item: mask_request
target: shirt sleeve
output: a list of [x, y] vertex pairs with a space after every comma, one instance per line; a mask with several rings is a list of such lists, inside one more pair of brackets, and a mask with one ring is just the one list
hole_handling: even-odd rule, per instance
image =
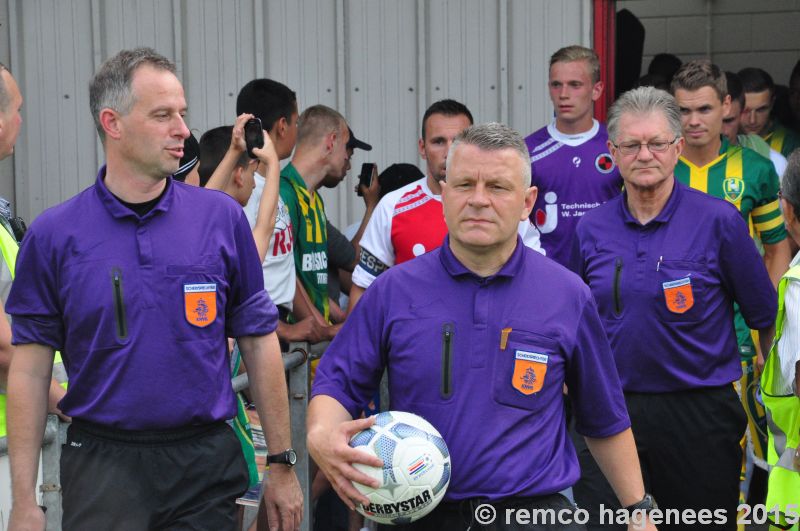
[[763, 159], [761, 174], [762, 194], [756, 207], [752, 210], [751, 215], [754, 230], [764, 244], [774, 244], [786, 239], [787, 235], [785, 228], [783, 215], [780, 209], [778, 194], [779, 188], [779, 179], [774, 167], [767, 159]]
[[582, 219], [576, 228], [575, 234], [572, 240], [572, 244], [568, 261], [565, 266], [586, 282], [585, 273], [585, 256], [583, 252], [582, 244], [585, 238], [583, 235], [584, 232], [581, 227]]
[[298, 208], [296, 195], [291, 183], [285, 178], [281, 176], [279, 188], [279, 196], [286, 207], [291, 223], [292, 228], [293, 254], [295, 263], [301, 259], [299, 241], [300, 213]]
[[234, 226], [234, 239], [236, 254], [231, 260], [229, 275], [230, 288], [229, 303], [226, 308], [226, 336], [231, 337], [256, 336], [269, 334], [277, 328], [278, 313], [277, 309], [264, 288], [262, 269], [254, 239], [245, 214], [242, 210], [240, 215]]
[[355, 260], [355, 249], [350, 241], [333, 225], [326, 220], [327, 230], [328, 260], [329, 266], [338, 269], [348, 269]]
[[327, 395], [338, 401], [350, 414], [353, 418], [357, 418], [363, 408], [372, 397], [380, 384], [380, 380], [385, 366], [385, 348], [383, 336], [385, 326], [385, 313], [383, 292], [378, 285], [366, 291], [352, 313], [327, 349], [318, 366], [312, 389], [312, 396]]
[[5, 308], [6, 312], [12, 316], [12, 343], [16, 345], [35, 343], [50, 346], [57, 350], [63, 350], [65, 335], [61, 307], [58, 298], [58, 286], [56, 276], [56, 258], [50, 247], [39, 235], [36, 224], [33, 224], [23, 240], [17, 259], [16, 268], [17, 274], [12, 286]]
[[575, 344], [568, 362], [566, 381], [576, 420], [576, 431], [585, 436], [599, 438], [612, 436], [630, 427], [630, 422], [616, 366], [607, 337], [600, 320], [594, 300], [589, 295], [578, 322], [575, 337]]
[[370, 219], [359, 243], [361, 250], [358, 264], [353, 273], [352, 282], [363, 289], [367, 289], [378, 276], [387, 269], [395, 264], [395, 254], [391, 239], [391, 226], [396, 194], [392, 193], [382, 198]]
[[772, 284], [762, 258], [757, 250], [753, 241], [741, 216], [734, 208], [723, 217], [717, 230], [720, 235], [719, 265], [722, 284], [738, 304], [748, 327], [755, 330], [767, 328], [774, 324], [777, 308], [777, 294]]

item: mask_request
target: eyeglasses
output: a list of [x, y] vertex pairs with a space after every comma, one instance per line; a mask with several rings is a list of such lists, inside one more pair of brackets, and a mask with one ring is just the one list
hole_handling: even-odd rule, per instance
[[637, 155], [643, 145], [652, 153], [663, 153], [667, 151], [671, 145], [677, 141], [679, 137], [675, 137], [672, 141], [656, 140], [644, 143], [632, 142], [625, 142], [619, 145], [613, 142], [611, 144], [624, 155], [629, 156]]

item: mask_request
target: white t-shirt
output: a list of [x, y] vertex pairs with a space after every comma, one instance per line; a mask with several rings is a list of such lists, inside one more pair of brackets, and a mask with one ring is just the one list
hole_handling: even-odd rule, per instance
[[[387, 268], [406, 261], [437, 248], [442, 244], [447, 231], [440, 195], [433, 194], [427, 183], [427, 178], [423, 178], [389, 193], [381, 199], [368, 223], [360, 242], [362, 252], [352, 276], [353, 283], [365, 289], [369, 287], [376, 277]], [[545, 255], [540, 243], [539, 231], [526, 219], [519, 224], [519, 233], [525, 245]]]
[[[262, 265], [265, 289], [275, 304], [291, 310], [295, 291], [295, 284], [296, 274], [294, 265], [292, 224], [287, 207], [279, 195], [277, 205], [275, 226], [272, 234], [264, 261]], [[254, 173], [255, 187], [244, 211], [252, 229], [255, 225], [258, 209], [265, 183], [265, 178], [259, 174]]]
[[[795, 392], [794, 385], [796, 381], [795, 372], [796, 363], [800, 358], [800, 282], [794, 281], [789, 281], [784, 296], [785, 314], [782, 335], [778, 342], [777, 349], [780, 366], [781, 381], [778, 386], [777, 394], [789, 395]], [[800, 264], [800, 253], [798, 253], [791, 262], [790, 268]]]
[[770, 147], [769, 157], [772, 162], [779, 177], [782, 178], [787, 166], [787, 160], [782, 154], [771, 148]]

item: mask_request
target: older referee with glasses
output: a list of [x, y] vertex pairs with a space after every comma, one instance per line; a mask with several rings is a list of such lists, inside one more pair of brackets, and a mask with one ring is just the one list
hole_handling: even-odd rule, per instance
[[[677, 183], [672, 173], [684, 146], [678, 105], [670, 94], [649, 86], [624, 93], [610, 109], [608, 124], [609, 147], [625, 183], [625, 193], [585, 215], [578, 226], [570, 265], [591, 288], [612, 348], [630, 416], [647, 491], [652, 493], [662, 509], [694, 510], [703, 520], [655, 522], [659, 529], [675, 529], [698, 524], [718, 529], [735, 529], [742, 447], [738, 446], [746, 426], [746, 416], [731, 383], [741, 378], [741, 370], [733, 321], [733, 301], [738, 302], [748, 326], [761, 332], [762, 349], [768, 350], [776, 309], [776, 294], [744, 221], [732, 205]], [[588, 529], [612, 529], [616, 526], [599, 526], [598, 509], [601, 502], [607, 508], [618, 508], [613, 494], [584, 445], [576, 439], [583, 473], [574, 490], [577, 503], [594, 513]]]

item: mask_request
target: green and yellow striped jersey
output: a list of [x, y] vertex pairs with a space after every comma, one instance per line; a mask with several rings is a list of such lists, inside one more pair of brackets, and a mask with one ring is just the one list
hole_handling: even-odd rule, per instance
[[[731, 146], [723, 136], [718, 158], [699, 168], [681, 155], [673, 174], [679, 181], [691, 187], [727, 201], [735, 205], [750, 228], [750, 236], [758, 236], [763, 244], [775, 244], [785, 239], [787, 235], [778, 199], [779, 179], [771, 161], [752, 150], [741, 146]], [[750, 330], [747, 326], [737, 304], [734, 304], [735, 315], [734, 321], [741, 360], [748, 360], [755, 356], [756, 351]]]
[[309, 191], [300, 175], [292, 164], [288, 164], [281, 172], [280, 195], [289, 210], [293, 229], [293, 246], [295, 266], [297, 276], [315, 306], [328, 322], [330, 311], [328, 296], [327, 240], [326, 217], [322, 200], [317, 193]]
[[674, 173], [677, 180], [691, 187], [727, 201], [735, 205], [750, 228], [752, 235], [757, 235], [764, 244], [773, 244], [784, 240], [787, 236], [778, 201], [779, 179], [770, 160], [747, 148], [730, 145], [727, 139], [723, 137], [719, 156], [704, 166], [698, 167], [682, 156], [676, 166]]
[[771, 148], [788, 158], [793, 151], [800, 146], [800, 135], [797, 133], [779, 124], [774, 123], [769, 131], [763, 135], [763, 139], [768, 142]]

